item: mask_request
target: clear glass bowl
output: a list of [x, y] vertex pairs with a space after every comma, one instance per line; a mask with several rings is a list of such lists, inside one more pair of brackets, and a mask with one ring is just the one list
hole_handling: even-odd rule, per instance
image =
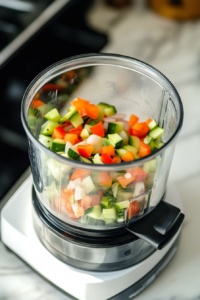
[[[22, 103], [22, 122], [27, 135], [30, 161], [32, 170], [34, 186], [39, 200], [53, 215], [68, 224], [82, 228], [101, 229], [112, 229], [137, 220], [152, 210], [161, 200], [165, 192], [176, 140], [181, 128], [183, 120], [183, 109], [180, 97], [171, 82], [161, 73], [150, 65], [132, 58], [111, 54], [89, 54], [69, 58], [52, 65], [36, 77], [26, 90]], [[42, 116], [56, 106], [61, 115], [65, 114], [71, 102], [76, 97], [88, 100], [94, 104], [105, 102], [116, 107], [118, 113], [125, 113], [128, 121], [132, 113], [140, 118], [139, 122], [143, 122], [150, 118], [156, 120], [160, 127], [164, 127], [164, 133], [161, 140], [165, 143], [163, 147], [148, 156], [127, 163], [115, 164], [89, 164], [69, 159], [48, 149], [38, 141], [41, 127], [46, 121]], [[91, 201], [71, 203], [70, 192], [67, 187], [70, 180], [77, 178], [83, 179], [81, 172], [91, 177], [95, 187], [94, 192], [88, 192], [86, 187], [84, 197], [88, 196]], [[95, 215], [87, 215], [85, 210], [89, 207], [99, 206], [99, 203], [104, 193], [110, 198], [110, 207], [115, 207], [114, 203], [125, 201], [129, 201], [128, 207], [120, 211], [115, 210], [114, 214], [109, 215], [105, 218], [102, 207]], [[145, 176], [139, 176], [124, 189], [118, 184], [117, 193], [108, 182], [112, 181], [112, 185], [117, 182], [116, 178], [126, 173], [127, 169], [138, 168], [142, 168], [145, 172]], [[34, 103], [39, 99], [45, 104], [38, 107]]]

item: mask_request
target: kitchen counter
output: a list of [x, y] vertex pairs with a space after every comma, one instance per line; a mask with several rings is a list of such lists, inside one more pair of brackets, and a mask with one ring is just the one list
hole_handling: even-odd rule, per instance
[[[144, 9], [139, 5], [126, 10], [121, 14], [117, 11], [105, 10], [104, 6], [96, 3], [89, 13], [88, 22], [98, 29], [109, 33], [109, 43], [103, 51], [131, 56], [144, 61], [156, 67], [168, 77], [176, 87], [182, 99], [185, 113], [183, 128], [179, 136], [169, 177], [177, 189], [183, 202], [185, 217], [178, 250], [171, 262], [154, 282], [143, 292], [134, 299], [139, 300], [195, 300], [200, 299], [200, 182], [200, 157], [199, 153], [200, 145], [200, 87], [199, 83], [200, 77], [200, 20], [182, 23], [172, 21], [162, 18], [150, 11]], [[45, 280], [9, 250], [0, 242], [0, 300], [66, 300], [70, 298]], [[105, 17], [105, 22], [100, 18]]]

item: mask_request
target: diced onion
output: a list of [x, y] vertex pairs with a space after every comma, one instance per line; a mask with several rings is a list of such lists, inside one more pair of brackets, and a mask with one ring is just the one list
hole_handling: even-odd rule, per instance
[[128, 179], [132, 177], [131, 173], [127, 173], [123, 176], [127, 179]]
[[119, 134], [123, 140], [124, 145], [125, 144], [128, 144], [128, 136], [124, 130], [122, 130]]
[[130, 127], [127, 121], [123, 120], [124, 119], [120, 119], [116, 121], [121, 122], [124, 124], [124, 130], [128, 130]]
[[81, 187], [80, 186], [76, 186], [75, 191], [75, 199], [76, 201], [79, 200], [83, 199], [86, 195], [86, 194], [85, 190]]
[[67, 186], [67, 190], [71, 190], [75, 189], [75, 185], [74, 181], [70, 180], [68, 185]]
[[87, 144], [95, 145], [96, 144], [100, 141], [101, 137], [94, 134], [93, 134], [89, 136], [87, 140]]
[[73, 181], [75, 185], [75, 187], [78, 186], [82, 185], [81, 184], [81, 180], [82, 179], [78, 178]]
[[107, 131], [108, 129], [108, 122], [104, 122], [103, 125], [104, 130]]
[[118, 114], [112, 115], [112, 118], [117, 119], [122, 119], [126, 118], [126, 114], [120, 113]]
[[71, 149], [72, 145], [69, 141], [67, 141], [65, 147], [65, 153], [67, 154], [69, 149], [70, 147]]
[[115, 118], [109, 117], [107, 117], [103, 119], [105, 122], [115, 122], [116, 121]]

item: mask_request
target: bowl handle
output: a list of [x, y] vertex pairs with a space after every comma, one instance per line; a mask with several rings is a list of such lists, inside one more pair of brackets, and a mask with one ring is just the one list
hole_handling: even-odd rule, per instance
[[163, 249], [172, 239], [178, 231], [182, 223], [184, 218], [184, 214], [180, 210], [180, 209], [168, 203], [161, 201], [153, 211], [139, 221], [135, 223], [126, 226], [127, 230], [140, 238], [146, 241], [159, 250]]

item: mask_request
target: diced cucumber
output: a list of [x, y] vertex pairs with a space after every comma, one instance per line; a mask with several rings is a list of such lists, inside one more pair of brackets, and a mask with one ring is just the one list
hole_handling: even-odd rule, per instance
[[79, 154], [70, 148], [68, 149], [68, 153], [67, 153], [69, 157], [69, 158], [79, 161], [81, 161], [81, 158]]
[[140, 143], [140, 139], [137, 137], [135, 136], [131, 136], [130, 134], [129, 139], [129, 144], [139, 150]]
[[54, 152], [64, 152], [65, 150], [65, 146], [66, 142], [65, 144], [64, 140], [60, 139], [54, 139], [51, 145], [50, 150], [52, 150]]
[[124, 209], [120, 209], [118, 210], [117, 211], [117, 223], [121, 223], [125, 222], [126, 217], [125, 216], [125, 210]]
[[124, 128], [124, 124], [121, 122], [114, 122], [112, 123], [108, 123], [108, 133], [111, 134], [117, 133], [119, 134]]
[[88, 124], [88, 125], [92, 126], [96, 125], [96, 122], [95, 121], [91, 119]]
[[159, 149], [160, 148], [165, 145], [164, 144], [164, 143], [157, 139], [155, 141], [154, 139], [154, 144], [155, 148]]
[[149, 130], [153, 130], [156, 126], [157, 128], [157, 124], [155, 120], [153, 119], [148, 125], [148, 127], [151, 129]]
[[52, 135], [55, 128], [59, 126], [59, 123], [50, 121], [46, 122], [42, 127], [41, 130], [41, 134], [50, 136]]
[[127, 199], [126, 201], [118, 202], [114, 204], [115, 208], [118, 210], [125, 209], [123, 208], [128, 208], [129, 206], [129, 202]]
[[105, 139], [105, 141], [103, 143], [104, 146], [108, 146], [112, 145], [114, 148], [115, 145], [112, 141], [108, 139], [109, 140]]
[[51, 138], [51, 137], [40, 134], [38, 139], [40, 143], [44, 145], [45, 147], [50, 148], [52, 144], [53, 140], [53, 138]]
[[71, 167], [65, 164], [63, 164], [59, 162], [56, 160], [52, 159], [48, 159], [47, 162], [47, 166], [53, 177], [59, 182], [64, 178], [62, 177], [66, 177], [66, 175], [71, 169]]
[[100, 219], [101, 215], [101, 207], [99, 206], [94, 206], [85, 210], [85, 215], [86, 215], [92, 218], [96, 219]]
[[95, 219], [91, 217], [87, 216], [82, 216], [85, 217], [83, 224], [84, 223], [88, 225], [92, 225], [101, 226], [105, 225], [105, 222], [103, 220], [99, 219]]
[[46, 114], [45, 113], [44, 118], [50, 121], [57, 122], [61, 119], [59, 118], [61, 118], [59, 113], [57, 109], [55, 108], [53, 109]]
[[105, 109], [111, 107], [107, 104], [102, 102], [96, 105], [99, 107], [99, 111], [97, 119], [95, 120], [97, 123], [101, 122], [104, 116], [104, 113]]
[[51, 185], [49, 186], [47, 186], [44, 188], [45, 194], [49, 201], [52, 202], [53, 198], [60, 195], [60, 193], [56, 186], [55, 181], [52, 181]]
[[79, 127], [84, 121], [83, 120], [79, 113], [80, 112], [75, 112], [70, 118], [69, 116], [69, 120], [71, 123], [75, 128]]
[[116, 149], [117, 154], [121, 157], [128, 152], [127, 150], [123, 149]]
[[68, 107], [69, 112], [68, 110], [68, 114], [67, 112], [63, 117], [62, 116], [59, 122], [62, 124], [63, 122], [64, 124], [67, 119], [68, 121], [70, 117], [76, 112], [78, 111], [73, 107], [71, 106], [69, 111], [69, 109]]
[[118, 190], [119, 184], [119, 182], [116, 182], [112, 184], [112, 189], [113, 195], [116, 199]]
[[101, 156], [99, 154], [98, 152], [97, 155], [96, 153], [93, 159], [93, 163], [96, 164], [103, 164], [103, 162], [101, 160]]
[[128, 152], [131, 151], [134, 155], [138, 153], [138, 149], [134, 147], [129, 145], [126, 145], [124, 146], [120, 149], [124, 149], [128, 151]]
[[149, 136], [153, 138], [153, 140], [161, 138], [164, 132], [164, 129], [160, 127], [157, 126], [157, 127], [149, 132], [148, 135]]
[[117, 223], [117, 220], [115, 219], [106, 219], [105, 221], [105, 225], [112, 225]]
[[92, 162], [88, 159], [84, 157], [80, 156], [80, 161], [86, 163], [92, 164]]
[[129, 189], [129, 188], [124, 189], [119, 185], [118, 189], [117, 198], [117, 202], [119, 202], [127, 200], [131, 198], [133, 194], [133, 189]]
[[111, 116], [117, 113], [117, 111], [115, 107], [113, 106], [108, 107], [110, 108], [105, 108], [104, 113], [107, 117]]
[[92, 134], [92, 131], [89, 129], [93, 126], [91, 126], [87, 124], [86, 123], [84, 127], [88, 132], [90, 134]]
[[121, 144], [123, 143], [123, 139], [116, 133], [112, 134], [108, 134], [109, 141], [110, 139], [114, 144], [114, 148], [117, 149], [115, 148], [120, 148]]
[[149, 161], [145, 163], [144, 162], [143, 168], [146, 173], [153, 172], [157, 171], [156, 170], [156, 168], [157, 160], [155, 159], [153, 159]]
[[80, 137], [83, 139], [81, 140], [85, 140], [89, 137], [89, 133], [85, 127], [81, 132]]
[[147, 174], [144, 180], [145, 188], [147, 190], [152, 188], [153, 187], [155, 172], [151, 172], [147, 173]]
[[151, 137], [147, 135], [144, 139], [143, 142], [148, 145], [149, 145], [152, 140], [152, 137]]
[[111, 219], [116, 220], [116, 209], [114, 208], [111, 208], [107, 209], [103, 209], [103, 217], [105, 221]]
[[104, 209], [111, 207], [110, 206], [109, 198], [104, 196], [105, 197], [102, 197], [100, 204], [101, 208]]
[[44, 104], [46, 105], [42, 105], [37, 108], [40, 112], [42, 115], [46, 114], [54, 108], [56, 107], [50, 104]]
[[91, 176], [87, 176], [89, 177], [84, 178], [81, 183], [82, 186], [85, 190], [87, 194], [91, 193], [95, 188], [94, 184], [91, 178]]
[[155, 144], [153, 140], [153, 138], [149, 144], [151, 152], [153, 152], [156, 147], [155, 148]]

